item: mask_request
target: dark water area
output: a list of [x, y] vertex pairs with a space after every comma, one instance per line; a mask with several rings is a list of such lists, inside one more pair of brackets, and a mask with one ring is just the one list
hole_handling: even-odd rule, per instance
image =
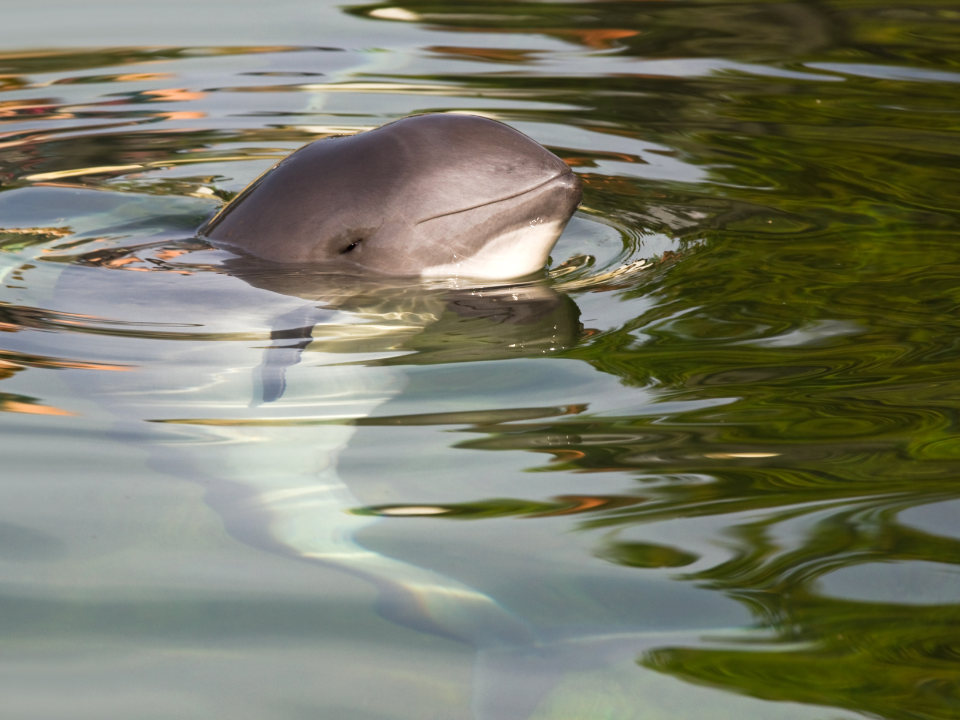
[[[340, 6], [318, 3], [47, 2], [11, 9], [0, 33], [0, 686], [6, 716], [21, 718], [278, 718], [542, 720], [742, 718], [934, 720], [960, 717], [960, 8], [954, 3], [843, 2], [418, 2]], [[476, 113], [511, 124], [562, 157], [584, 181], [584, 203], [554, 250], [549, 270], [520, 284], [489, 290], [441, 282], [369, 287], [304, 269], [249, 268], [194, 236], [199, 226], [259, 174], [304, 143], [424, 112]]]

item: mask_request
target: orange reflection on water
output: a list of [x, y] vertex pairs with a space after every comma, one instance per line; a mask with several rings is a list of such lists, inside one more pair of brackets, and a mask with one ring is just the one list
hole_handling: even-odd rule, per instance
[[550, 34], [575, 41], [594, 49], [604, 50], [613, 48], [617, 45], [616, 41], [622, 39], [639, 35], [640, 31], [623, 29], [600, 29], [592, 30], [567, 29], [550, 31]]
[[0, 379], [10, 377], [13, 373], [28, 367], [51, 369], [81, 369], [111, 371], [129, 371], [134, 369], [132, 366], [109, 364], [43, 356], [31, 355], [0, 351]]
[[157, 101], [185, 101], [198, 100], [204, 98], [207, 93], [201, 92], [190, 91], [184, 88], [170, 88], [168, 89], [160, 89], [143, 91], [141, 95], [155, 97]]
[[613, 496], [563, 495], [554, 497], [555, 502], [567, 505], [556, 510], [531, 514], [527, 517], [546, 517], [577, 514], [599, 510], [614, 509], [635, 505], [644, 502], [647, 498], [636, 496]]
[[40, 415], [57, 416], [76, 416], [77, 413], [72, 412], [51, 406], [41, 405], [11, 400], [2, 400], [0, 403], [0, 411]]
[[609, 192], [617, 194], [632, 195], [637, 192], [637, 184], [630, 180], [623, 178], [591, 173], [580, 173], [578, 175], [585, 186], [601, 192]]
[[171, 79], [176, 76], [172, 73], [128, 73], [114, 76], [113, 81], [130, 81], [134, 82], [139, 81], [150, 81]]
[[156, 258], [163, 260], [172, 260], [184, 254], [188, 254], [189, 251], [185, 250], [162, 250], [156, 253]]
[[196, 111], [174, 111], [170, 112], [165, 112], [157, 113], [155, 117], [162, 117], [169, 120], [202, 119], [208, 116], [205, 112]]

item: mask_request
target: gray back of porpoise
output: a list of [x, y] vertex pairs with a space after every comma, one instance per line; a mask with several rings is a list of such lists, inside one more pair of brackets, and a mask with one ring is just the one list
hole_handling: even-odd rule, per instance
[[321, 139], [294, 152], [246, 188], [201, 230], [202, 235], [217, 244], [275, 262], [322, 264], [392, 275], [427, 276], [456, 276], [503, 279], [523, 276], [540, 270], [583, 195], [580, 181], [563, 161], [526, 136], [504, 124], [481, 117], [449, 114], [430, 114], [405, 118], [357, 135]]

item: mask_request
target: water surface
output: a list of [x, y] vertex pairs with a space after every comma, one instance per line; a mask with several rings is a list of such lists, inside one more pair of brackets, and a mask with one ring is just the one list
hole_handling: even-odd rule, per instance
[[[10, 715], [27, 718], [537, 718], [940, 718], [960, 715], [960, 488], [958, 273], [960, 14], [951, 3], [843, 2], [416, 2], [342, 6], [318, 3], [47, 2], [10, 10], [0, 31], [0, 418], [4, 471], [0, 491], [0, 688]], [[550, 270], [517, 290], [481, 299], [432, 285], [363, 291], [319, 277], [243, 268], [194, 237], [195, 228], [261, 172], [303, 143], [421, 112], [468, 112], [506, 121], [561, 155], [584, 180], [585, 202], [554, 251]], [[301, 511], [264, 488], [308, 487], [331, 472], [354, 497], [353, 538], [390, 568], [433, 576], [489, 601], [510, 637], [478, 622], [468, 602], [448, 617], [426, 607], [404, 616], [398, 594], [342, 563], [307, 561], [289, 551], [283, 513]], [[299, 361], [271, 361], [285, 341], [304, 346]]]

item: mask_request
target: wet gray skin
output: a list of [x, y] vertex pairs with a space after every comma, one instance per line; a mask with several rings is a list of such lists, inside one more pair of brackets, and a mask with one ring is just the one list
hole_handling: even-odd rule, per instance
[[481, 117], [447, 114], [430, 114], [405, 118], [357, 135], [323, 139], [297, 150], [255, 181], [201, 229], [201, 235], [217, 245], [278, 263], [319, 263], [333, 269], [360, 270], [392, 276], [459, 276], [490, 279], [517, 278], [541, 269], [560, 234], [582, 199], [581, 183], [564, 162], [531, 139], [504, 124]]

